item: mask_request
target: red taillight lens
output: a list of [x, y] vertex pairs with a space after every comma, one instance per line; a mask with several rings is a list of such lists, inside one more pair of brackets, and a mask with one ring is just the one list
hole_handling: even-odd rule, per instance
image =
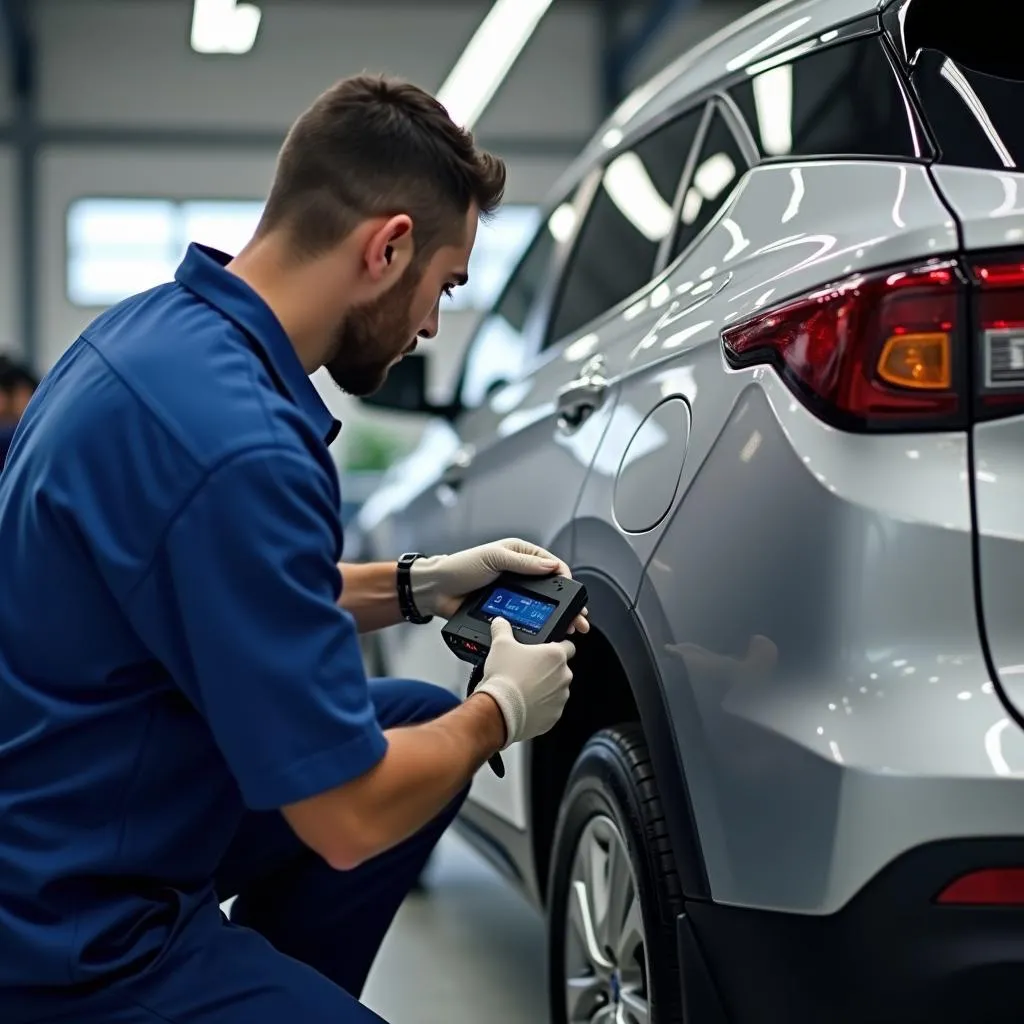
[[1002, 868], [975, 871], [957, 879], [945, 888], [937, 898], [937, 903], [945, 905], [1002, 906], [1015, 906], [1024, 905], [1024, 868]]
[[972, 268], [976, 291], [979, 358], [978, 388], [979, 414], [985, 417], [1014, 414], [1024, 408], [1024, 263], [1019, 262], [987, 262], [975, 264]]
[[728, 360], [736, 368], [769, 362], [806, 401], [847, 425], [876, 428], [944, 425], [960, 411], [958, 361], [963, 357], [958, 343], [963, 282], [954, 264], [943, 263], [912, 270], [896, 270], [850, 279], [724, 330], [723, 341]]

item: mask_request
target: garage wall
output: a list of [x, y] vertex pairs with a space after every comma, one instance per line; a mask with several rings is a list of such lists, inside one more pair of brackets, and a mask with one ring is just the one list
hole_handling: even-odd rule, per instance
[[[35, 0], [30, 6], [39, 58], [39, 119], [45, 131], [76, 134], [74, 144], [44, 145], [39, 158], [39, 365], [45, 370], [95, 313], [70, 306], [65, 297], [65, 212], [72, 199], [89, 194], [192, 197], [261, 198], [266, 192], [279, 139], [293, 119], [321, 90], [340, 77], [366, 69], [401, 74], [431, 89], [438, 88], [490, 4], [474, 1], [343, 3], [338, 0], [261, 0], [264, 16], [254, 52], [238, 58], [194, 54], [189, 47], [191, 0]], [[592, 3], [564, 0], [545, 20], [476, 130], [481, 141], [509, 151], [511, 202], [541, 200], [568, 161], [566, 155], [523, 156], [520, 141], [536, 149], [537, 140], [585, 139], [597, 123], [597, 26]], [[181, 145], [156, 147], [144, 138], [116, 145], [118, 133], [163, 130], [182, 132]], [[16, 267], [8, 260], [0, 264], [0, 296], [7, 308], [18, 291]], [[448, 333], [463, 336], [473, 315], [452, 313], [448, 319]], [[186, 137], [189, 130], [217, 134], [215, 149]], [[266, 133], [266, 145], [254, 144], [253, 133]], [[0, 105], [0, 124], [9, 119]]]
[[14, 249], [16, 227], [14, 223], [14, 201], [15, 169], [13, 155], [8, 147], [0, 146], [0, 352], [19, 348], [16, 341], [17, 321], [16, 292], [18, 284], [18, 273]]
[[[200, 153], [134, 149], [130, 147], [49, 147], [41, 154], [39, 181], [41, 238], [39, 290], [40, 365], [49, 367], [97, 312], [72, 306], [66, 298], [65, 218], [69, 204], [81, 195], [165, 195], [177, 198], [263, 198], [273, 172], [275, 154], [221, 150]], [[472, 313], [450, 312], [443, 316], [441, 332], [431, 345], [433, 384], [443, 393], [454, 372], [466, 338], [477, 316]], [[542, 159], [517, 159], [512, 170], [507, 195], [509, 202], [532, 202], [546, 193], [563, 167], [562, 162]], [[337, 415], [346, 420], [360, 409], [331, 387], [327, 393]], [[5, 292], [4, 275], [0, 273], [0, 296]]]
[[[364, 70], [393, 72], [436, 91], [488, 8], [491, 0], [260, 0], [264, 18], [254, 52], [240, 57], [196, 55], [189, 47], [191, 0], [33, 0], [29, 7], [38, 56], [38, 117], [51, 139], [40, 151], [38, 183], [38, 366], [46, 370], [97, 311], [73, 307], [66, 299], [65, 215], [70, 202], [83, 195], [170, 196], [177, 198], [262, 198], [270, 179], [279, 140], [295, 116], [324, 88], [339, 77]], [[479, 138], [506, 156], [510, 165], [509, 202], [534, 202], [543, 199], [568, 162], [568, 153], [591, 134], [599, 121], [599, 25], [595, 0], [559, 0], [544, 20], [476, 129]], [[0, 345], [18, 346], [20, 283], [15, 251], [17, 198], [11, 151], [0, 146]], [[654, 43], [633, 77], [643, 79], [692, 43], [751, 6], [744, 0], [722, 0], [676, 20]], [[433, 349], [433, 379], [441, 392], [451, 377], [476, 314], [448, 312]], [[365, 412], [328, 387], [337, 414], [349, 420]], [[10, 98], [0, 87], [0, 127], [11, 122]], [[153, 133], [176, 131], [175, 144], [154, 145]], [[0, 73], [7, 82], [6, 56], [0, 46]]]
[[[17, 325], [17, 312], [15, 302], [15, 292], [17, 285], [17, 269], [14, 259], [13, 247], [16, 228], [13, 223], [14, 204], [14, 164], [11, 150], [0, 143], [0, 351], [17, 348], [15, 333]], [[12, 113], [9, 92], [6, 85], [10, 78], [10, 70], [6, 50], [0, 46], [0, 81], [5, 87], [0, 88], [0, 125], [9, 122]]]
[[667, 26], [658, 33], [635, 66], [630, 81], [630, 85], [638, 85], [683, 54], [727, 25], [756, 8], [764, 0], [713, 0], [695, 3], [671, 19]]
[[[41, 114], [46, 121], [106, 124], [199, 126], [230, 125], [239, 128], [282, 128], [320, 91], [336, 78], [366, 69], [400, 74], [431, 90], [438, 88], [491, 4], [467, 0], [352, 3], [322, 0], [261, 0], [263, 19], [256, 48], [242, 58], [196, 55], [188, 48], [189, 0], [36, 0], [42, 63]], [[596, 116], [596, 28], [592, 4], [562, 0], [547, 16], [506, 82], [500, 96], [478, 126], [480, 133], [555, 137], [589, 131]]]

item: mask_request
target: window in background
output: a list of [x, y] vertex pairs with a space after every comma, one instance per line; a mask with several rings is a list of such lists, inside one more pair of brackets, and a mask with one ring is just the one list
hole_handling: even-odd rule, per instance
[[233, 254], [241, 248], [255, 230], [264, 204], [260, 201], [238, 200], [177, 202], [169, 200], [124, 198], [81, 198], [72, 203], [67, 214], [67, 298], [74, 306], [105, 308], [133, 294], [171, 280], [189, 242], [196, 241]]
[[604, 313], [650, 282], [660, 244], [673, 231], [673, 206], [678, 185], [702, 118], [700, 109], [681, 116], [640, 141], [635, 147], [614, 157], [604, 171], [601, 184], [579, 232], [547, 341], [558, 342]]
[[[237, 253], [252, 235], [264, 207], [261, 201], [237, 200], [180, 201], [125, 198], [81, 198], [70, 205], [67, 218], [67, 292], [69, 301], [76, 306], [97, 307], [109, 306], [133, 294], [171, 279], [189, 242], [196, 241], [232, 254]], [[481, 224], [469, 268], [470, 280], [465, 288], [456, 289], [450, 309], [470, 310], [489, 309], [538, 226], [541, 214], [537, 206], [512, 204], [501, 208], [489, 222]]]
[[817, 51], [753, 75], [729, 90], [747, 121], [764, 157], [866, 156], [915, 157], [914, 140], [905, 102], [894, 72], [877, 37], [871, 36]]

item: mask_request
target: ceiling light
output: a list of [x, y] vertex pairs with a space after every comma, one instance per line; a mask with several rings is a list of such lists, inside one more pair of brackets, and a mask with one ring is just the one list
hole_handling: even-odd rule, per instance
[[246, 54], [254, 47], [262, 17], [260, 8], [251, 3], [240, 3], [235, 0], [195, 0], [194, 4], [191, 31], [191, 47], [197, 53]]
[[496, 0], [453, 68], [437, 95], [454, 122], [468, 129], [472, 128], [488, 105], [550, 5], [552, 0]]

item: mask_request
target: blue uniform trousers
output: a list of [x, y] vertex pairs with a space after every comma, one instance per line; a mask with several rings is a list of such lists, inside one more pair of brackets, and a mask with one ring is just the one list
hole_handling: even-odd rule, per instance
[[[193, 919], [163, 957], [136, 978], [121, 981], [109, 990], [80, 998], [38, 1019], [49, 1024], [239, 1024], [378, 1024], [382, 1019], [358, 1002], [366, 977], [395, 914], [463, 800], [464, 793], [444, 813], [404, 843], [349, 872], [336, 872], [300, 843], [278, 812], [248, 814], [216, 878], [220, 900], [236, 896], [229, 921], [214, 913]], [[380, 722], [386, 728], [432, 720], [454, 707], [458, 699], [445, 690], [428, 684], [401, 680], [375, 680], [369, 685]]]

